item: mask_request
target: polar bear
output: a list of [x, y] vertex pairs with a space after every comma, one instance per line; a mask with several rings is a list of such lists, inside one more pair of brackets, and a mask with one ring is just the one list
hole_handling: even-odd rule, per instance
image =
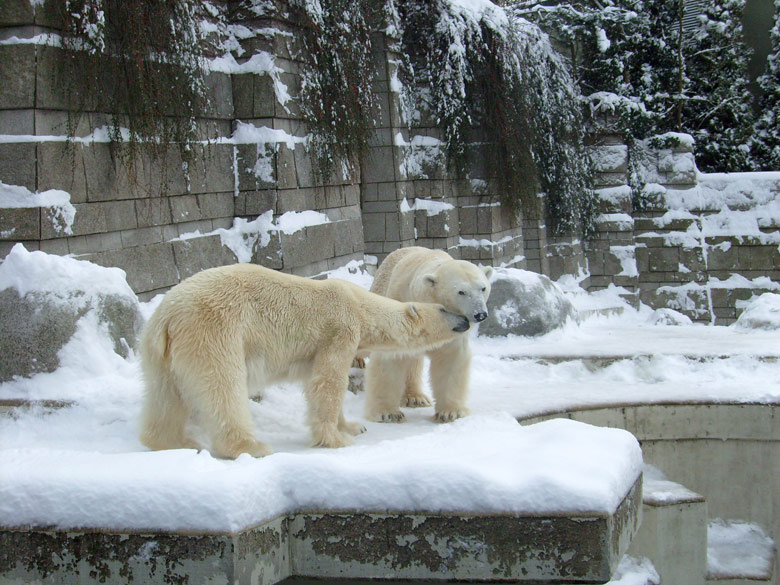
[[271, 453], [271, 448], [255, 439], [248, 401], [250, 391], [284, 379], [303, 379], [314, 446], [339, 447], [351, 443], [346, 434], [357, 434], [365, 430], [361, 424], [345, 422], [341, 408], [352, 360], [357, 350], [416, 351], [431, 349], [463, 336], [470, 324], [464, 317], [445, 311], [440, 304], [399, 302], [372, 293], [356, 285], [336, 279], [320, 281], [285, 274], [251, 264], [237, 264], [205, 270], [181, 282], [167, 293], [142, 332], [140, 347], [141, 364], [146, 387], [142, 418], [141, 441], [151, 449], [200, 448], [184, 430], [191, 414], [204, 426], [210, 437], [212, 454], [232, 459], [245, 452], [257, 457]]
[[[467, 415], [469, 411], [466, 406], [469, 384], [471, 353], [467, 336], [461, 336], [444, 345], [412, 355], [371, 354], [365, 375], [366, 397], [365, 415], [368, 419], [384, 422], [400, 422], [405, 420], [399, 406], [428, 406], [432, 404], [421, 389], [424, 354], [430, 357], [430, 380], [435, 403], [435, 421], [448, 422]], [[401, 301], [433, 302], [442, 304], [448, 311], [465, 316], [470, 322], [479, 323], [487, 317], [486, 301], [490, 293], [490, 279], [494, 270], [489, 267], [480, 268], [466, 261], [456, 260], [444, 251], [417, 247], [410, 247], [397, 250], [388, 255], [377, 271], [371, 291]]]

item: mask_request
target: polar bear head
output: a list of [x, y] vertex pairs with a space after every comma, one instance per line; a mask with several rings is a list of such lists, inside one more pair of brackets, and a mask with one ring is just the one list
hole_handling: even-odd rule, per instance
[[491, 291], [490, 279], [494, 270], [490, 267], [478, 267], [469, 262], [461, 260], [445, 261], [433, 271], [426, 274], [423, 278], [425, 285], [431, 289], [433, 301], [441, 304], [449, 311], [466, 317], [470, 322], [479, 323], [487, 317], [487, 309], [486, 302]]

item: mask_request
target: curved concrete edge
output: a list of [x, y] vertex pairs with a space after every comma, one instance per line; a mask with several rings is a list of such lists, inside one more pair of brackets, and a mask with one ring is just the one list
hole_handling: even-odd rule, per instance
[[415, 513], [306, 512], [284, 517], [235, 534], [125, 533], [102, 531], [67, 531], [38, 528], [0, 528], [0, 583], [57, 583], [63, 585], [106, 582], [148, 584], [185, 583], [218, 583], [272, 585], [290, 576], [358, 579], [463, 580], [562, 583], [576, 582], [603, 583], [610, 579], [641, 523], [641, 476], [612, 515], [585, 514], [553, 516], [478, 515], [468, 516]]
[[[776, 494], [780, 492], [780, 403], [696, 402], [677, 402], [574, 406], [518, 419], [524, 425], [562, 417], [597, 426], [620, 428], [633, 433], [641, 443], [645, 461], [659, 468], [692, 491], [691, 496], [663, 502], [654, 500], [651, 493], [643, 503], [643, 523], [628, 554], [650, 557], [664, 582], [704, 585], [706, 578], [708, 517], [737, 519], [760, 524], [776, 542], [780, 536], [780, 522]], [[766, 585], [780, 585], [780, 566], [775, 555], [773, 575]], [[722, 584], [748, 582], [744, 580], [712, 582]]]
[[623, 429], [633, 433], [639, 441], [664, 440], [694, 440], [709, 439], [732, 440], [780, 441], [780, 403], [770, 403], [694, 401], [649, 403], [621, 402], [609, 405], [574, 405], [518, 418], [519, 423], [526, 425], [562, 417], [597, 426]]

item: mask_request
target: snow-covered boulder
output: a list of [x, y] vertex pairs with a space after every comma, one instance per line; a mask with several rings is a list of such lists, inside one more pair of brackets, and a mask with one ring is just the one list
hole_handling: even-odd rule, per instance
[[691, 325], [692, 321], [689, 317], [673, 309], [667, 308], [661, 308], [654, 310], [648, 319], [648, 323], [654, 325], [665, 325], [674, 326]]
[[530, 271], [507, 268], [497, 268], [494, 273], [491, 292], [488, 302], [488, 318], [480, 325], [479, 334], [494, 337], [509, 335], [534, 336], [545, 334], [564, 325], [571, 320], [579, 322], [577, 310], [556, 284], [547, 277]]
[[58, 353], [74, 334], [81, 319], [88, 317], [101, 334], [109, 336], [117, 353], [126, 357], [134, 346], [142, 323], [138, 299], [126, 281], [124, 272], [117, 268], [106, 268], [84, 261], [47, 254], [38, 251], [30, 252], [18, 243], [0, 265], [0, 348], [0, 381], [7, 381], [16, 376], [28, 376], [41, 372], [52, 372], [60, 365]]
[[752, 329], [775, 330], [780, 329], [780, 294], [770, 293], [764, 293], [758, 297], [751, 300], [744, 309], [742, 313], [734, 324], [734, 327], [741, 329]]

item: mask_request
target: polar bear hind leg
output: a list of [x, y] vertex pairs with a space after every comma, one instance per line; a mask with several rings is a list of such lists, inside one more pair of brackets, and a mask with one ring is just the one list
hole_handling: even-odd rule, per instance
[[161, 371], [154, 374], [146, 373], [147, 387], [147, 393], [141, 416], [141, 441], [144, 445], [153, 450], [188, 448], [200, 449], [201, 445], [185, 435], [185, 430], [189, 417], [189, 410], [183, 401], [170, 375]]
[[254, 426], [249, 406], [249, 397], [247, 385], [247, 369], [243, 353], [236, 351], [225, 351], [218, 355], [200, 354], [197, 359], [178, 362], [180, 366], [178, 376], [184, 399], [194, 405], [199, 418], [211, 437], [211, 449], [215, 455], [234, 459], [244, 452], [256, 457], [271, 455], [272, 450], [269, 446], [256, 440]]

